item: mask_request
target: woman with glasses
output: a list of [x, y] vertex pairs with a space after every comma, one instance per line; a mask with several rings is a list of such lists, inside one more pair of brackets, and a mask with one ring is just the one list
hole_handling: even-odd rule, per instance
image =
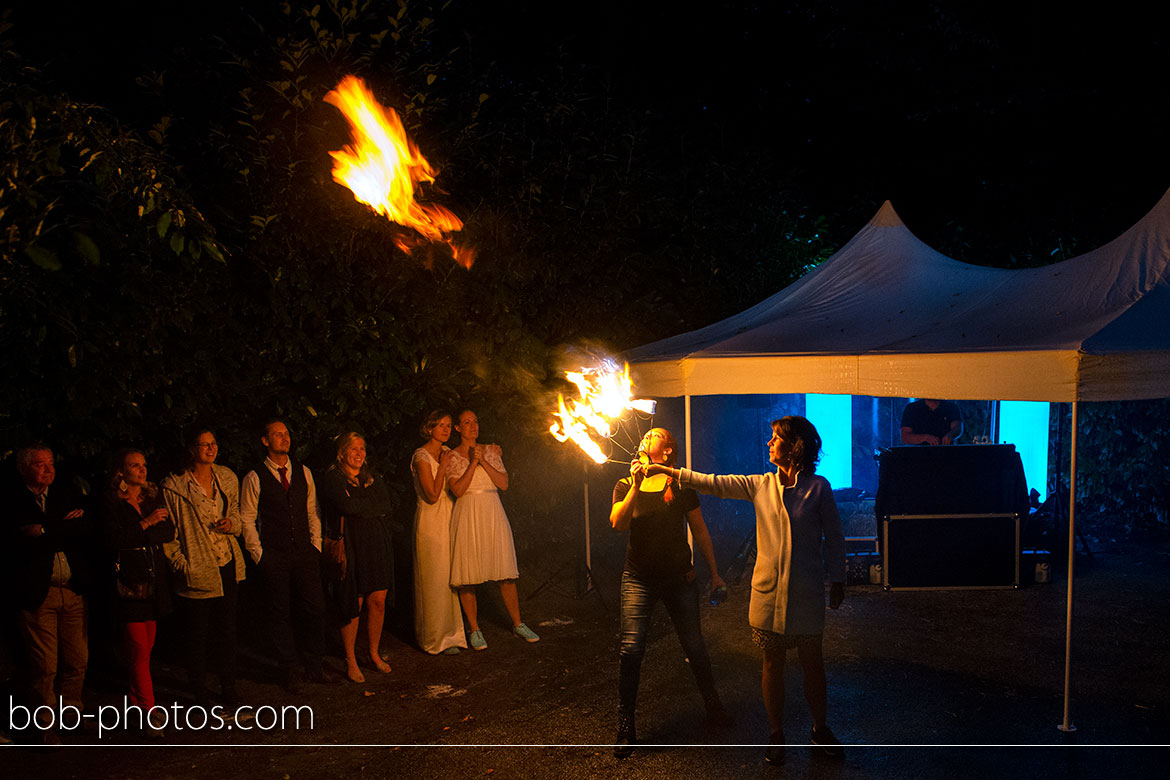
[[218, 446], [214, 431], [200, 427], [188, 438], [186, 469], [165, 478], [162, 487], [167, 508], [176, 525], [176, 537], [163, 548], [174, 574], [173, 580], [186, 636], [185, 649], [190, 693], [198, 704], [207, 704], [211, 698], [205, 683], [209, 655], [216, 655], [221, 700], [230, 707], [239, 703], [236, 682], [237, 615], [239, 583], [245, 579], [245, 565], [238, 539], [243, 529], [239, 509], [239, 484], [236, 475], [229, 469], [216, 463]]

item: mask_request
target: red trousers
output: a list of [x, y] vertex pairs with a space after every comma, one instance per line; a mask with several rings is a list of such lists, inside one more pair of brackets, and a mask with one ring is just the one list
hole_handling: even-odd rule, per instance
[[140, 622], [128, 622], [124, 624], [123, 641], [123, 651], [126, 659], [129, 681], [129, 702], [146, 710], [154, 706], [155, 702], [150, 667], [150, 658], [156, 635], [156, 622], [152, 620]]

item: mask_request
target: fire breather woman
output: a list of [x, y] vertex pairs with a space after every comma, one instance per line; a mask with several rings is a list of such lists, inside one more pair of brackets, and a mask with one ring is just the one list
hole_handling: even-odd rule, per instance
[[791, 416], [772, 421], [773, 434], [768, 443], [769, 460], [777, 467], [776, 472], [762, 475], [712, 475], [651, 464], [646, 474], [664, 474], [679, 481], [681, 485], [724, 498], [744, 499], [754, 502], [757, 534], [757, 558], [753, 574], [749, 616], [754, 641], [763, 648], [762, 691], [771, 731], [770, 743], [764, 760], [775, 765], [784, 761], [785, 740], [783, 726], [785, 656], [788, 650], [796, 647], [803, 672], [805, 697], [813, 717], [811, 742], [831, 757], [844, 755], [841, 746], [826, 724], [827, 690], [822, 648], [825, 613], [824, 575], [827, 567], [830, 581], [829, 607], [836, 610], [844, 599], [845, 561], [844, 540], [838, 511], [829, 482], [814, 472], [822, 444], [815, 428], [805, 417]]
[[636, 740], [635, 709], [646, 636], [655, 602], [664, 602], [703, 698], [710, 724], [727, 727], [732, 719], [723, 706], [715, 686], [711, 665], [701, 630], [699, 609], [700, 591], [685, 530], [689, 526], [696, 548], [708, 564], [712, 587], [726, 587], [718, 572], [712, 543], [694, 490], [681, 489], [676, 477], [650, 476], [649, 468], [668, 469], [675, 461], [677, 448], [673, 437], [666, 429], [654, 428], [643, 437], [629, 475], [615, 484], [610, 519], [615, 531], [630, 531], [626, 560], [621, 583], [621, 629], [618, 730], [613, 753], [619, 758], [628, 756]]

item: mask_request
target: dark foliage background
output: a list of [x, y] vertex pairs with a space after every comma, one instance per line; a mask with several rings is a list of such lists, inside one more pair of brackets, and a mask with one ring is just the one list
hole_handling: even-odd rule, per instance
[[[243, 470], [259, 457], [258, 425], [271, 414], [288, 418], [300, 457], [317, 466], [331, 458], [330, 437], [351, 426], [365, 431], [374, 463], [392, 479], [401, 514], [413, 505], [405, 466], [421, 417], [433, 407], [478, 409], [487, 438], [504, 444], [514, 476], [509, 506], [522, 545], [569, 538], [582, 464], [545, 435], [563, 347], [589, 343], [617, 350], [706, 324], [759, 301], [829, 255], [890, 198], [913, 231], [938, 249], [965, 261], [1014, 267], [1058, 261], [1110, 240], [1143, 214], [1169, 185], [1164, 26], [1149, 18], [936, 2], [722, 3], [691, 12], [660, 2], [551, 4], [346, 0], [275, 2], [155, 6], [69, 3], [31, 5], [4, 15], [0, 67], [0, 342], [7, 368], [0, 380], [0, 452], [45, 438], [77, 476], [95, 477], [106, 454], [129, 442], [142, 445], [158, 469], [175, 460], [183, 431], [199, 421], [218, 429], [223, 462]], [[328, 152], [347, 142], [347, 127], [323, 95], [349, 72], [365, 78], [383, 102], [395, 107], [440, 176], [424, 194], [459, 213], [480, 259], [466, 272], [441, 255], [406, 257], [391, 242], [397, 228], [374, 215], [331, 180]], [[1139, 524], [1165, 503], [1162, 405], [1101, 405], [1086, 414], [1085, 500]]]

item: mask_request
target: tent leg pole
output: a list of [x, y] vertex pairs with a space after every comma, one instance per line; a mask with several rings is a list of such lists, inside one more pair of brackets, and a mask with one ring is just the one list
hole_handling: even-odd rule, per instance
[[[687, 468], [693, 468], [692, 457], [691, 426], [692, 415], [691, 396], [688, 394], [684, 396], [684, 426], [685, 448], [685, 464]], [[693, 566], [694, 560], [694, 545], [693, 538], [689, 524], [687, 524], [687, 541], [692, 553], [692, 557], [691, 561]]]
[[1078, 425], [1078, 404], [1073, 400], [1071, 407], [1070, 480], [1067, 576], [1065, 661], [1063, 707], [1063, 721], [1058, 728], [1065, 732], [1072, 732], [1076, 730], [1070, 719], [1071, 644], [1073, 608], [1074, 567], [1076, 534], [1075, 529], [1077, 433]]

